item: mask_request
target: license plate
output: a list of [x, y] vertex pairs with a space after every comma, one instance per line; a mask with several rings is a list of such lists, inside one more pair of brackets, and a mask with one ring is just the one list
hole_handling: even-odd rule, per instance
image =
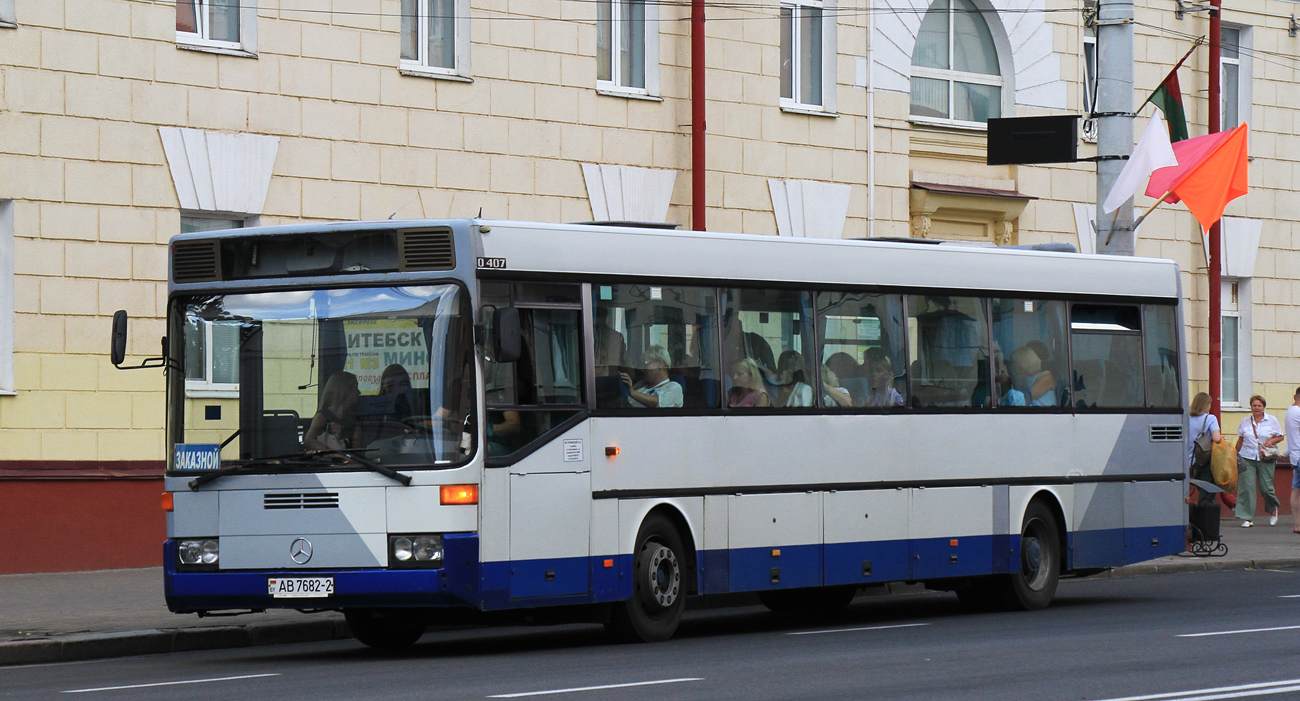
[[316, 578], [268, 578], [268, 593], [275, 598], [322, 598], [331, 596], [334, 592], [334, 582], [332, 577]]

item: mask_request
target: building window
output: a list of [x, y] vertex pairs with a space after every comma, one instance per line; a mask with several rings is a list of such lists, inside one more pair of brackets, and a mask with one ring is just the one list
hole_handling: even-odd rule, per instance
[[1221, 404], [1236, 407], [1243, 407], [1247, 405], [1245, 398], [1251, 394], [1251, 336], [1249, 279], [1243, 278], [1232, 279], [1225, 277], [1222, 281], [1221, 331], [1222, 365]]
[[0, 0], [0, 27], [16, 27], [16, 22], [15, 5], [14, 0]]
[[13, 394], [15, 390], [15, 384], [13, 363], [14, 357], [14, 240], [13, 205], [11, 201], [0, 200], [0, 395]]
[[809, 109], [829, 112], [834, 110], [835, 5], [828, 0], [791, 0], [780, 5], [780, 69], [781, 107], [789, 109]]
[[936, 0], [927, 11], [921, 24], [912, 58], [911, 99], [910, 113], [913, 117], [967, 124], [985, 124], [991, 118], [1002, 117], [1002, 93], [1003, 81], [997, 49], [983, 13], [969, 0]]
[[255, 53], [256, 0], [175, 0], [177, 42], [180, 47], [246, 55]]
[[597, 86], [599, 90], [636, 95], [656, 95], [658, 91], [658, 3], [648, 3], [644, 0], [597, 0]]
[[1221, 130], [1227, 130], [1233, 128], [1244, 121], [1249, 121], [1251, 101], [1249, 59], [1242, 56], [1249, 56], [1249, 28], [1222, 26], [1221, 34]]
[[404, 72], [434, 76], [469, 76], [468, 63], [468, 0], [402, 0], [401, 37], [401, 68]]

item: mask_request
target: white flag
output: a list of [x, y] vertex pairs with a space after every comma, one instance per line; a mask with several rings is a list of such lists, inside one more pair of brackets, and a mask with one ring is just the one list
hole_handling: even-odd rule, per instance
[[1113, 212], [1145, 185], [1154, 170], [1178, 164], [1169, 139], [1168, 130], [1159, 111], [1155, 111], [1132, 153], [1103, 204], [1103, 212], [1108, 213]]

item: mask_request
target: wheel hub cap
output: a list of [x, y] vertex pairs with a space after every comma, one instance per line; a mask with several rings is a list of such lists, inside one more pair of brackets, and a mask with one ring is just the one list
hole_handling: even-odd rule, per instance
[[680, 591], [680, 570], [677, 559], [672, 550], [662, 545], [656, 545], [649, 559], [648, 573], [649, 581], [649, 591], [651, 595], [659, 605], [666, 608], [672, 605], [676, 600]]

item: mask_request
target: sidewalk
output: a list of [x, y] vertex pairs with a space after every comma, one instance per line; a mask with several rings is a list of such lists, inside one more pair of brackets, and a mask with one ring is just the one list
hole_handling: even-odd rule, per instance
[[[76, 573], [0, 575], [0, 665], [60, 661], [334, 639], [350, 637], [341, 614], [331, 612], [312, 614], [276, 610], [243, 616], [202, 618], [169, 613], [163, 600], [161, 567]], [[1226, 557], [1201, 558], [1179, 555], [1121, 568], [1103, 576], [1131, 576], [1226, 569], [1300, 567], [1300, 534], [1291, 533], [1291, 518], [1284, 515], [1277, 526], [1268, 528], [1266, 516], [1250, 529], [1240, 528], [1237, 519], [1223, 518], [1221, 539], [1230, 547]]]

